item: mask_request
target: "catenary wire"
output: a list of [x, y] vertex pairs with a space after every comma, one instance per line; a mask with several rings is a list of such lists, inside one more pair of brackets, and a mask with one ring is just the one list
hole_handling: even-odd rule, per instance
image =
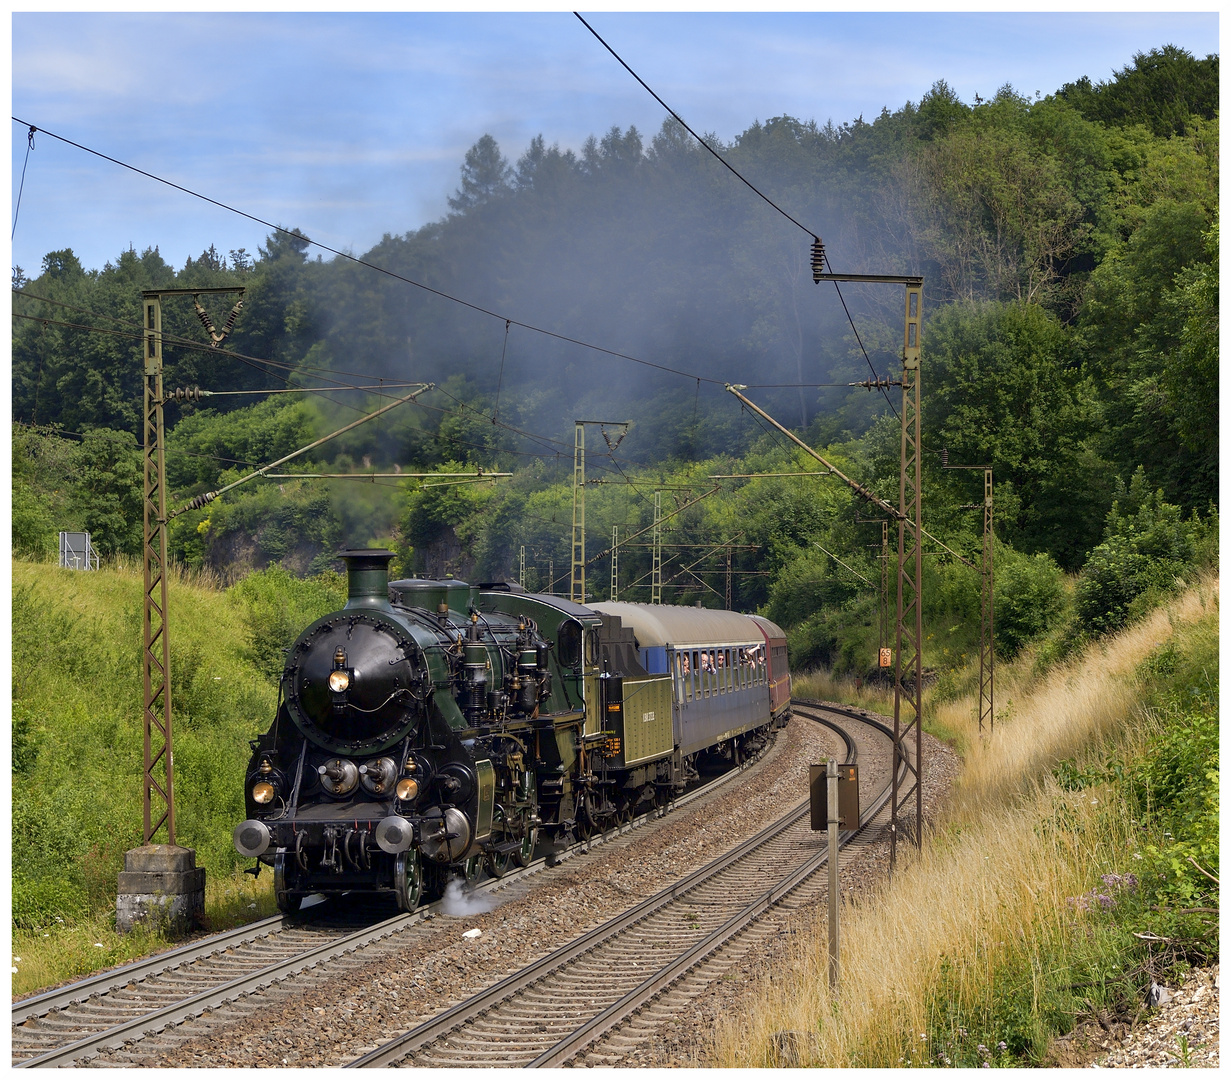
[[[748, 180], [699, 135], [634, 71], [578, 12], [573, 12], [576, 17], [631, 76], [718, 161], [739, 180], [770, 206], [815, 241], [819, 241], [818, 234], [804, 225], [773, 201]], [[845, 313], [873, 376], [877, 374], [858, 334], [837, 282], [834, 283]], [[882, 393], [894, 414], [898, 415], [886, 393], [882, 388]]]
[[634, 71], [578, 12], [573, 12], [577, 18], [616, 60], [651, 96], [713, 156], [739, 180], [776, 211], [814, 239], [819, 239], [816, 233], [809, 229], [780, 207], [743, 176], [720, 155], [700, 136]]
[[[38, 129], [48, 136], [75, 148], [254, 222], [284, 235], [293, 237], [337, 257], [369, 269], [479, 313], [565, 343], [668, 373], [721, 386], [724, 380], [702, 376], [648, 360], [502, 315], [473, 302], [465, 300], [328, 245], [244, 211], [46, 129]], [[14, 116], [12, 120], [22, 125], [28, 122]]]

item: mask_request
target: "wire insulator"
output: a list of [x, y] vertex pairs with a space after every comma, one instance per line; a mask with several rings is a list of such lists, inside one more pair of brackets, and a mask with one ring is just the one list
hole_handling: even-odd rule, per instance
[[214, 500], [217, 496], [217, 492], [207, 492], [193, 498], [186, 506], [184, 512], [201, 508]]
[[199, 402], [205, 397], [211, 396], [211, 392], [203, 390], [198, 387], [190, 387], [186, 388], [178, 388], [168, 393], [164, 400], [164, 404], [174, 402]]
[[818, 237], [814, 237], [812, 247], [811, 261], [814, 283], [819, 283], [824, 270], [825, 249], [822, 240]]
[[225, 337], [232, 329], [243, 307], [243, 300], [239, 299], [232, 309], [224, 326], [221, 337]]
[[194, 298], [194, 307], [197, 315], [207, 332], [212, 338], [216, 332], [215, 327], [208, 313]]

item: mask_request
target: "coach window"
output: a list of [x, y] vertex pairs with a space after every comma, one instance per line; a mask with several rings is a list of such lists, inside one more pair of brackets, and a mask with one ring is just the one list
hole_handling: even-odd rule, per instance
[[723, 649], [724, 659], [724, 675], [727, 692], [735, 690], [733, 678], [732, 655], [730, 648]]

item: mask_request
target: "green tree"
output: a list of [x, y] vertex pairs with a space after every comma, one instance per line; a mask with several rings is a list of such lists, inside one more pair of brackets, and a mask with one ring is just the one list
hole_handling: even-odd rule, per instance
[[1058, 93], [1089, 118], [1118, 126], [1144, 124], [1158, 137], [1185, 133], [1193, 115], [1208, 119], [1217, 115], [1219, 99], [1219, 56], [1213, 53], [1200, 61], [1185, 49], [1169, 44], [1164, 47], [1136, 53], [1131, 64], [1116, 72], [1114, 80], [1093, 84], [1088, 76], [1064, 85]]
[[461, 170], [462, 178], [461, 183], [454, 195], [448, 198], [449, 205], [454, 211], [461, 212], [474, 211], [507, 191], [512, 172], [507, 160], [501, 155], [497, 141], [489, 134], [485, 134], [467, 151]]
[[1165, 502], [1162, 490], [1150, 490], [1144, 468], [1138, 468], [1128, 486], [1119, 485], [1119, 495], [1108, 514], [1104, 541], [1094, 548], [1082, 569], [1076, 589], [1075, 602], [1079, 625], [1090, 634], [1115, 632], [1157, 600], [1176, 588], [1177, 581], [1196, 561], [1213, 522], [1202, 523], [1195, 514], [1186, 521], [1179, 507]]
[[75, 487], [73, 493], [73, 511], [85, 529], [90, 532], [93, 545], [102, 553], [140, 554], [143, 542], [143, 496], [144, 474], [141, 453], [131, 433], [104, 428], [98, 428], [85, 433], [74, 456]]
[[925, 343], [926, 443], [934, 449], [946, 448], [953, 463], [993, 467], [998, 503], [1016, 504], [1016, 513], [997, 512], [998, 525], [1006, 539], [1026, 553], [1046, 551], [1063, 567], [1076, 569], [1099, 538], [1103, 517], [1112, 498], [1104, 468], [1089, 447], [1099, 417], [1089, 382], [1074, 365], [1069, 332], [1059, 320], [1036, 305], [987, 303], [945, 307], [929, 321]]

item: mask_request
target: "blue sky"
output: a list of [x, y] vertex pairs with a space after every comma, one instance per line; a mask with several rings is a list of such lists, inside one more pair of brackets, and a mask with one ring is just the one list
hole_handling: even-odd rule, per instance
[[[193, 14], [13, 13], [11, 115], [344, 250], [362, 254], [386, 232], [402, 233], [445, 215], [464, 152], [485, 132], [496, 136], [506, 156], [515, 161], [535, 134], [574, 150], [590, 135], [634, 124], [648, 137], [659, 128], [665, 114], [567, 10], [541, 13]], [[754, 121], [784, 114], [839, 123], [918, 99], [936, 80], [944, 77], [966, 102], [1009, 82], [1023, 94], [1047, 93], [1082, 75], [1106, 80], [1137, 52], [1172, 42], [1200, 56], [1219, 51], [1218, 16], [1212, 11], [1181, 14], [1095, 12], [1079, 13], [598, 13], [585, 16], [637, 72], [695, 128], [731, 140]], [[29, 156], [11, 260], [35, 276], [46, 252], [71, 246], [87, 268], [100, 268], [124, 249], [155, 246], [176, 267], [208, 246], [255, 251], [268, 231], [41, 135]], [[27, 150], [26, 127], [11, 123], [13, 206]]]

